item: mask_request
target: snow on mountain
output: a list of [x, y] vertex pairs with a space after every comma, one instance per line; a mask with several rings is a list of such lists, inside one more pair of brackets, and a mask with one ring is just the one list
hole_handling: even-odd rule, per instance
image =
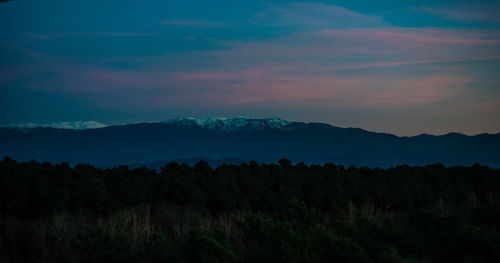
[[16, 128], [20, 128], [24, 129], [37, 128], [41, 127], [44, 128], [69, 129], [76, 129], [80, 130], [87, 129], [92, 129], [103, 128], [107, 126], [107, 125], [100, 123], [96, 121], [77, 121], [73, 122], [69, 122], [49, 123], [40, 124], [34, 123], [30, 123], [11, 125], [7, 125], [3, 127]]
[[215, 118], [211, 117], [201, 118], [194, 118], [190, 117], [188, 118], [178, 118], [172, 119], [165, 121], [165, 123], [176, 124], [180, 124], [186, 126], [199, 126], [203, 128], [210, 129], [214, 129], [220, 131], [226, 132], [235, 130], [243, 128], [253, 130], [261, 130], [266, 128], [277, 129], [282, 128], [292, 123], [278, 118], [256, 119], [250, 119], [245, 117], [229, 118]]
[[[189, 127], [198, 126], [206, 129], [215, 130], [218, 132], [228, 132], [241, 129], [241, 130], [252, 131], [260, 131], [266, 129], [280, 129], [285, 127], [292, 123], [278, 118], [256, 119], [252, 119], [244, 117], [230, 118], [215, 118], [211, 117], [201, 118], [194, 118], [190, 117], [188, 118], [177, 118], [164, 121], [164, 123], [181, 125], [183, 127]], [[103, 128], [108, 126], [107, 125], [94, 121], [77, 121], [73, 122], [45, 123], [40, 124], [36, 123], [30, 123], [10, 125], [4, 125], [1, 127], [10, 128], [18, 128], [23, 129], [40, 128], [72, 129], [79, 130]]]

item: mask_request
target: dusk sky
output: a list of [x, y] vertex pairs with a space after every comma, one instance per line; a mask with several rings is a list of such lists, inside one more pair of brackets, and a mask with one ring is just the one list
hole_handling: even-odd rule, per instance
[[179, 117], [220, 117], [281, 118], [291, 121], [322, 122], [341, 127], [358, 127], [372, 131], [393, 133], [398, 135], [437, 134], [456, 132], [471, 134], [500, 132], [500, 1], [334, 1], [312, 2], [278, 1], [120, 1], [17, 0], [0, 3], [0, 124], [35, 123], [94, 120], [108, 124], [117, 124], [141, 121], [159, 121]]

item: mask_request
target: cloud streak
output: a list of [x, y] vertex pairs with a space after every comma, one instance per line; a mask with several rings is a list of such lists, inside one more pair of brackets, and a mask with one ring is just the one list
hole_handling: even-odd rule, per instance
[[51, 40], [72, 37], [93, 37], [97, 36], [112, 37], [147, 37], [153, 36], [157, 35], [153, 33], [131, 32], [87, 32], [69, 33], [47, 34], [38, 34], [27, 32], [23, 35], [29, 38], [43, 40]]
[[413, 65], [432, 64], [451, 63], [470, 62], [493, 61], [500, 61], [500, 56], [494, 56], [490, 57], [479, 57], [469, 58], [447, 59], [440, 59], [418, 60], [401, 61], [383, 62], [367, 64], [357, 64], [337, 66], [332, 67], [328, 68], [324, 68], [320, 71], [330, 71], [343, 70], [358, 69], [381, 68], [402, 66]]
[[292, 26], [307, 29], [330, 28], [360, 27], [365, 26], [380, 26], [385, 25], [381, 17], [372, 15], [367, 15], [338, 6], [321, 3], [310, 3], [305, 2], [301, 3], [295, 3], [285, 6], [270, 6], [267, 10], [259, 12], [254, 16], [255, 22], [274, 26]]
[[205, 20], [201, 20], [193, 18], [186, 18], [184, 19], [162, 19], [161, 23], [166, 26], [186, 27], [207, 28], [220, 28], [228, 26], [228, 24], [213, 21]]
[[415, 11], [437, 16], [449, 20], [463, 22], [472, 22], [495, 23], [500, 23], [500, 18], [498, 15], [500, 12], [500, 8], [497, 6], [486, 6], [482, 6], [452, 7], [432, 7], [426, 6], [414, 8]]
[[496, 31], [455, 30], [451, 30], [431, 28], [412, 28], [390, 27], [384, 27], [382, 28], [360, 28], [352, 29], [326, 30], [320, 31], [319, 34], [328, 37], [339, 37], [355, 39], [365, 39], [371, 42], [384, 42], [396, 44], [404, 43], [425, 44], [442, 44], [465, 45], [500, 45], [500, 33]]

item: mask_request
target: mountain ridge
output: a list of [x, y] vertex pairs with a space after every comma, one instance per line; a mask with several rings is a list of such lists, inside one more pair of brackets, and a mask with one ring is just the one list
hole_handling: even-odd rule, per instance
[[409, 138], [430, 136], [434, 137], [447, 136], [453, 136], [457, 135], [464, 136], [496, 135], [500, 133], [482, 133], [471, 135], [465, 134], [458, 132], [450, 132], [443, 134], [434, 134], [424, 133], [410, 136], [406, 135], [398, 135], [386, 132], [380, 132], [370, 131], [362, 128], [354, 127], [339, 127], [331, 124], [319, 122], [307, 122], [289, 121], [279, 118], [249, 118], [240, 116], [235, 118], [217, 117], [207, 117], [203, 118], [185, 117], [168, 119], [163, 121], [151, 122], [139, 122], [109, 125], [94, 120], [86, 121], [72, 121], [49, 123], [34, 123], [6, 124], [0, 125], [0, 129], [16, 129], [14, 128], [25, 129], [46, 128], [76, 130], [98, 129], [111, 127], [135, 125], [148, 124], [181, 124], [187, 126], [199, 126], [208, 129], [219, 129], [226, 132], [243, 128], [270, 128], [277, 129], [284, 128], [291, 125], [296, 125], [294, 128], [298, 126], [313, 125], [321, 126], [338, 129], [348, 129], [357, 132], [364, 132], [389, 135], [401, 138]]
[[67, 122], [45, 123], [30, 123], [14, 124], [0, 125], [0, 128], [18, 128], [22, 129], [43, 128], [66, 129], [73, 129], [77, 130], [86, 129], [95, 129], [107, 127], [108, 126], [97, 121], [75, 121]]
[[444, 135], [424, 135], [409, 137], [400, 137], [392, 134], [372, 132], [357, 128], [343, 128], [321, 123], [288, 122], [280, 119], [233, 119], [206, 119], [201, 123], [194, 119], [109, 126], [95, 129], [65, 129], [44, 127], [30, 128], [14, 128], [0, 129], [0, 157], [7, 156], [20, 160], [35, 159], [39, 161], [82, 163], [90, 163], [102, 166], [111, 166], [125, 164], [153, 163], [164, 160], [189, 160], [196, 158], [211, 160], [239, 160], [246, 161], [255, 160], [261, 163], [274, 163], [283, 157], [295, 162], [303, 162], [310, 164], [334, 163], [344, 165], [383, 167], [405, 164], [414, 165], [426, 165], [430, 163], [442, 163], [446, 165], [470, 165], [477, 163], [500, 168], [500, 134], [483, 134], [472, 136], [453, 133]]

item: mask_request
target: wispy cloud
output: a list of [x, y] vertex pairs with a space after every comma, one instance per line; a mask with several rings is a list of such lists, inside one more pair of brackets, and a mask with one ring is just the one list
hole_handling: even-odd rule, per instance
[[500, 56], [494, 56], [490, 57], [476, 57], [468, 58], [446, 59], [440, 59], [418, 60], [398, 61], [384, 62], [361, 64], [355, 64], [336, 66], [324, 68], [323, 67], [322, 71], [348, 70], [353, 69], [361, 69], [378, 68], [393, 67], [411, 65], [431, 64], [452, 63], [469, 62], [492, 61], [500, 61]]
[[100, 36], [119, 37], [145, 37], [157, 35], [155, 33], [151, 33], [133, 32], [84, 32], [77, 35], [86, 36]]
[[384, 27], [380, 28], [362, 28], [327, 30], [321, 30], [294, 34], [270, 40], [247, 42], [227, 42], [223, 44], [232, 48], [206, 52], [202, 55], [211, 59], [218, 58], [234, 66], [255, 65], [272, 63], [293, 66], [304, 66], [309, 69], [326, 70], [344, 70], [366, 68], [373, 68], [444, 63], [461, 63], [479, 61], [495, 61], [500, 57], [500, 36], [499, 32], [487, 30], [450, 30], [444, 29]]
[[424, 6], [412, 9], [413, 10], [433, 15], [449, 20], [463, 22], [472, 22], [495, 23], [500, 23], [500, 8], [498, 5], [492, 6], [486, 6], [472, 6], [450, 7], [432, 7]]
[[26, 32], [23, 36], [34, 39], [47, 40], [51, 40], [70, 37], [91, 37], [95, 36], [114, 37], [144, 37], [153, 36], [156, 34], [154, 33], [130, 32], [85, 32], [67, 33], [45, 34], [38, 34], [30, 32]]
[[284, 6], [270, 6], [267, 10], [257, 13], [254, 18], [256, 22], [272, 25], [281, 26], [294, 26], [306, 28], [336, 28], [355, 27], [378, 26], [386, 25], [385, 24], [380, 16], [367, 15], [335, 5], [320, 3], [311, 3], [306, 2], [302, 3], [296, 3]]
[[348, 9], [339, 6], [321, 3], [314, 3], [305, 2], [301, 3], [294, 3], [286, 5], [278, 5], [268, 4], [265, 10], [257, 12], [251, 19], [246, 20], [244, 19], [238, 23], [223, 22], [193, 18], [173, 19], [164, 19], [160, 22], [166, 26], [206, 28], [221, 28], [233, 26], [249, 25], [258, 26], [277, 26], [281, 27], [286, 26], [296, 27], [300, 29], [342, 28], [352, 27], [382, 26], [387, 24], [383, 22], [382, 17], [364, 14]]
[[28, 32], [23, 34], [25, 35], [25, 36], [30, 38], [39, 39], [49, 39], [51, 38], [47, 35], [36, 34]]
[[184, 19], [165, 19], [161, 21], [163, 25], [168, 26], [187, 27], [208, 28], [219, 28], [229, 26], [229, 24], [224, 23], [220, 22], [205, 20], [201, 20], [193, 18], [186, 18]]
[[391, 27], [383, 27], [379, 28], [360, 28], [350, 29], [324, 30], [318, 33], [325, 36], [351, 38], [354, 39], [364, 39], [371, 42], [404, 43], [404, 42], [409, 43], [448, 44], [495, 45], [500, 45], [500, 32], [496, 31], [478, 30], [458, 30], [435, 28], [413, 28]]
[[25, 32], [24, 35], [26, 37], [34, 39], [45, 40], [50, 40], [54, 39], [67, 37], [71, 35], [67, 34], [40, 34], [29, 32]]

